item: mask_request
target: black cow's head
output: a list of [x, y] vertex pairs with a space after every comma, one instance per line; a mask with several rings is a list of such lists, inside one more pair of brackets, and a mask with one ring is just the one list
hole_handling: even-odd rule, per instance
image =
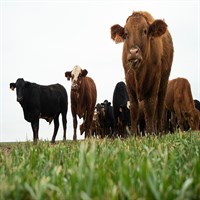
[[106, 100], [102, 103], [100, 104], [104, 106], [105, 113], [106, 112], [108, 111], [110, 106], [111, 106], [111, 102], [108, 102], [108, 100]]
[[16, 87], [17, 101], [21, 104], [22, 104], [24, 100], [28, 95], [28, 89], [31, 83], [26, 81], [23, 80], [25, 79], [20, 78], [18, 79], [17, 79], [16, 83], [10, 83], [10, 89], [14, 90]]
[[79, 66], [76, 65], [73, 69], [74, 70], [65, 72], [65, 78], [66, 76], [67, 80], [70, 80], [71, 78], [72, 84], [71, 89], [75, 91], [78, 91], [80, 87], [81, 83], [81, 78], [86, 76], [88, 72], [86, 69], [82, 70]]

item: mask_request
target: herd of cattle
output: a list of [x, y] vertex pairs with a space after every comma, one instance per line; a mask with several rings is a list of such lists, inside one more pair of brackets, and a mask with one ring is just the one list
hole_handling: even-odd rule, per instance
[[[111, 38], [117, 43], [124, 42], [122, 57], [126, 84], [122, 82], [117, 83], [114, 90], [112, 104], [107, 100], [101, 103], [97, 103], [97, 92], [95, 83], [93, 79], [87, 76], [87, 70], [76, 66], [72, 70], [65, 73], [66, 80], [71, 80], [71, 89], [70, 93], [71, 99], [71, 108], [74, 132], [73, 139], [77, 140], [77, 117], [83, 118], [83, 122], [80, 126], [80, 134], [85, 133], [85, 137], [95, 136], [100, 138], [109, 137], [126, 137], [129, 135], [159, 134], [173, 132], [178, 128], [182, 131], [200, 129], [200, 102], [197, 100], [193, 101], [190, 84], [187, 79], [179, 78], [169, 81], [169, 77], [173, 60], [173, 44], [171, 36], [167, 28], [167, 24], [162, 20], [155, 20], [148, 12], [133, 12], [127, 19], [124, 28], [117, 24], [111, 27]], [[34, 141], [38, 141], [39, 119], [42, 118], [51, 123], [54, 119], [54, 130], [52, 141], [54, 143], [59, 126], [59, 115], [62, 114], [63, 131], [64, 129], [63, 140], [66, 140], [66, 131], [67, 121], [66, 117], [68, 108], [68, 97], [65, 88], [59, 84], [44, 86], [29, 82], [19, 78], [15, 83], [10, 83], [10, 87], [13, 91], [16, 87], [17, 100], [22, 106], [25, 120], [31, 123]]]

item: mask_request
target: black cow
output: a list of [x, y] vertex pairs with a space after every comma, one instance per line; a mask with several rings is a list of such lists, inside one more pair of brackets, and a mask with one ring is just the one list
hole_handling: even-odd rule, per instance
[[113, 105], [115, 124], [115, 131], [116, 131], [118, 135], [123, 137], [125, 136], [127, 131], [127, 127], [130, 127], [131, 120], [130, 119], [130, 111], [128, 107], [129, 99], [126, 86], [124, 82], [121, 81], [116, 84], [113, 95]]
[[196, 98], [194, 101], [195, 107], [196, 109], [200, 111], [200, 103]]
[[45, 86], [40, 85], [26, 81], [23, 79], [17, 79], [16, 83], [10, 83], [10, 87], [13, 91], [16, 87], [17, 100], [23, 108], [24, 116], [25, 120], [31, 123], [32, 128], [33, 132], [33, 136], [34, 142], [37, 142], [38, 138], [39, 122], [39, 118], [43, 118], [50, 124], [54, 119], [54, 131], [51, 143], [54, 143], [57, 133], [59, 126], [59, 118], [60, 112], [62, 115], [62, 120], [64, 133], [63, 136], [63, 140], [66, 141], [66, 129], [67, 121], [66, 117], [68, 108], [68, 100], [67, 93], [65, 89], [62, 85], [58, 84], [51, 85]]
[[114, 132], [114, 120], [113, 107], [112, 107], [110, 102], [107, 101], [109, 100], [105, 100], [103, 103], [99, 104], [97, 104], [97, 110], [99, 117], [100, 130], [100, 134], [102, 138], [106, 136], [111, 137], [113, 136]]

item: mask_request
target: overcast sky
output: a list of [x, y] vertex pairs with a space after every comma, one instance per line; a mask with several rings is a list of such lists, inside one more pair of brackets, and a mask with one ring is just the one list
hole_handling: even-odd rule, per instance
[[[150, 12], [155, 19], [164, 19], [172, 36], [174, 45], [174, 59], [170, 79], [178, 77], [185, 77], [190, 81], [192, 89], [193, 99], [200, 99], [200, 67], [199, 63], [200, 43], [200, 27], [199, 1], [127, 1], [38, 1], [18, 1], [0, 0], [1, 26], [1, 50], [1, 69], [0, 88], [1, 96], [0, 141], [21, 141], [32, 140], [33, 136], [30, 123], [24, 120], [23, 112], [20, 105], [16, 100], [16, 91], [9, 90], [9, 83], [14, 82], [19, 78], [23, 78], [28, 81], [44, 85], [56, 83], [60, 83], [67, 89], [69, 103], [71, 82], [64, 77], [64, 73], [77, 65], [84, 69], [88, 69], [88, 75], [94, 79], [97, 89], [97, 102], [102, 102], [106, 99], [112, 102], [112, 97], [115, 86], [119, 81], [124, 81], [124, 75], [121, 57], [122, 53], [123, 44], [115, 44], [110, 37], [110, 27], [117, 23], [124, 27], [127, 17], [134, 11], [144, 10]], [[44, 119], [40, 120], [39, 138], [45, 140], [50, 140], [52, 136], [54, 127], [53, 122], [50, 126]], [[67, 116], [68, 121], [67, 128], [67, 139], [73, 139], [73, 134], [70, 104]], [[60, 117], [60, 125], [56, 140], [62, 139], [63, 135], [62, 123]], [[82, 138], [79, 133], [78, 131], [78, 138]]]

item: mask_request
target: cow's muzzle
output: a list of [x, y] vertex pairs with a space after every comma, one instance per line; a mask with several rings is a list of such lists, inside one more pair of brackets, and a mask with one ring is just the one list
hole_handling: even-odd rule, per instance
[[17, 97], [17, 100], [20, 104], [23, 100], [23, 97]]
[[76, 91], [80, 88], [79, 87], [77, 83], [75, 83], [71, 85], [71, 90]]
[[141, 51], [139, 47], [135, 45], [135, 46], [130, 49], [128, 54], [127, 56], [127, 60], [129, 65], [133, 70], [137, 70], [140, 66], [142, 60]]

